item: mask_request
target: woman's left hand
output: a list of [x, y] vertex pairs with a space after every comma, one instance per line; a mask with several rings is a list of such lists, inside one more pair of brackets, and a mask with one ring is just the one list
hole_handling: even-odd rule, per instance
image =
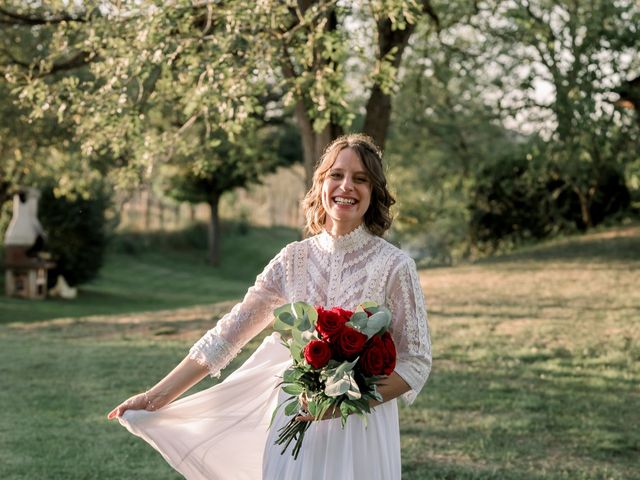
[[309, 421], [324, 420], [328, 420], [340, 417], [340, 413], [339, 409], [335, 408], [331, 408], [326, 411], [322, 418], [317, 419], [312, 415], [308, 411], [307, 405], [307, 401], [306, 397], [301, 396], [300, 400], [302, 404], [302, 408], [298, 414], [295, 418], [298, 421]]

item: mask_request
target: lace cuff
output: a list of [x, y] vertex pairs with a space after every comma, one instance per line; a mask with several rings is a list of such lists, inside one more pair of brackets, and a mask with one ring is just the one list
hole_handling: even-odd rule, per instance
[[408, 392], [404, 393], [401, 397], [405, 405], [411, 405], [415, 400], [422, 389], [430, 373], [431, 367], [431, 363], [430, 359], [425, 357], [420, 359], [416, 358], [408, 359], [404, 360], [399, 358], [394, 371], [412, 388]]
[[221, 370], [225, 368], [237, 355], [241, 349], [235, 347], [221, 336], [208, 332], [197, 342], [190, 349], [188, 357], [208, 369], [211, 377], [219, 377]]

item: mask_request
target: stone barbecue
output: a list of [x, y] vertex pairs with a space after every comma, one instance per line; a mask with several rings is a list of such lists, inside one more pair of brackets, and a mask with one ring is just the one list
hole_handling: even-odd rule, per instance
[[5, 288], [7, 296], [35, 299], [44, 299], [47, 295], [47, 272], [56, 265], [48, 259], [46, 254], [43, 250], [45, 238], [45, 234], [37, 217], [38, 201], [40, 195], [38, 190], [34, 188], [24, 189], [13, 197], [13, 215], [5, 236]]

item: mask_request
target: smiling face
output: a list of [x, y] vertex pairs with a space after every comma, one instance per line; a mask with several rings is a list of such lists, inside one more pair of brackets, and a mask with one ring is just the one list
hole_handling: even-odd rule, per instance
[[371, 184], [369, 175], [357, 153], [352, 148], [345, 148], [339, 152], [334, 163], [327, 172], [323, 181], [321, 195], [322, 205], [326, 213], [325, 229], [333, 235], [343, 235], [350, 232], [363, 222], [364, 216], [368, 209], [371, 201]]

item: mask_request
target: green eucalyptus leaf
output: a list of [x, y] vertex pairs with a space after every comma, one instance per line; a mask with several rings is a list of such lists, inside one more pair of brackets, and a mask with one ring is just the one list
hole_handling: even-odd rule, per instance
[[362, 331], [365, 334], [370, 338], [374, 335], [385, 330], [390, 326], [391, 320], [391, 316], [389, 310], [381, 310], [368, 318], [366, 326]]
[[309, 305], [303, 302], [296, 302], [292, 304], [292, 311], [291, 313], [298, 319], [303, 317], [305, 313], [305, 312], [309, 307]]
[[311, 323], [306, 315], [303, 316], [299, 318], [297, 318], [295, 324], [294, 323], [295, 328], [299, 330], [300, 331], [306, 331], [312, 328], [312, 324]]
[[341, 404], [340, 405], [340, 410], [342, 415], [344, 416], [348, 416], [352, 414], [356, 414], [361, 412], [360, 406], [355, 403], [349, 400], [343, 400]]
[[291, 326], [287, 324], [280, 320], [280, 318], [276, 318], [273, 325], [273, 329], [280, 333], [286, 333], [290, 331], [291, 330]]
[[291, 330], [292, 338], [293, 342], [300, 346], [306, 345], [306, 343], [303, 338], [302, 336], [302, 332], [295, 328]]
[[324, 391], [325, 394], [330, 397], [338, 397], [345, 394], [349, 389], [351, 384], [349, 380], [344, 378], [339, 379], [341, 380], [335, 381], [331, 380], [327, 382]]
[[316, 418], [323, 418], [327, 412], [335, 408], [338, 408], [338, 404], [334, 398], [327, 398], [319, 403], [318, 410]]
[[303, 358], [303, 346], [296, 342], [292, 342], [289, 348], [290, 350], [291, 355], [294, 361], [302, 362]]
[[312, 307], [307, 311], [307, 315], [309, 320], [314, 329], [317, 322], [318, 316], [316, 309]]
[[293, 415], [299, 411], [300, 409], [299, 403], [297, 399], [286, 405], [284, 411], [285, 415], [289, 416]]
[[283, 387], [282, 389], [284, 392], [294, 396], [300, 395], [303, 391], [303, 388], [299, 385], [295, 384], [291, 384]]
[[312, 416], [316, 417], [316, 413], [318, 412], [318, 404], [313, 400], [307, 402], [307, 409]]
[[289, 326], [289, 327], [293, 327], [295, 325], [295, 321], [296, 319], [292, 313], [286, 311], [279, 314], [277, 318], [283, 323]]
[[346, 374], [349, 372], [351, 372], [359, 360], [357, 359], [354, 360], [350, 362], [348, 361], [342, 362], [335, 370], [334, 377], [341, 378]]
[[274, 316], [277, 317], [286, 312], [292, 315], [294, 314], [292, 312], [293, 310], [292, 304], [289, 303], [275, 309], [274, 312]]
[[377, 386], [373, 384], [373, 388], [369, 395], [376, 400], [382, 402], [384, 401], [382, 396], [381, 395], [377, 390]]
[[368, 318], [367, 314], [363, 311], [355, 312], [347, 324], [347, 325], [352, 327], [359, 331], [363, 331], [366, 327], [368, 322], [367, 323]]
[[292, 383], [299, 379], [302, 374], [303, 373], [294, 368], [289, 368], [284, 372], [283, 377], [283, 381], [286, 383]]

